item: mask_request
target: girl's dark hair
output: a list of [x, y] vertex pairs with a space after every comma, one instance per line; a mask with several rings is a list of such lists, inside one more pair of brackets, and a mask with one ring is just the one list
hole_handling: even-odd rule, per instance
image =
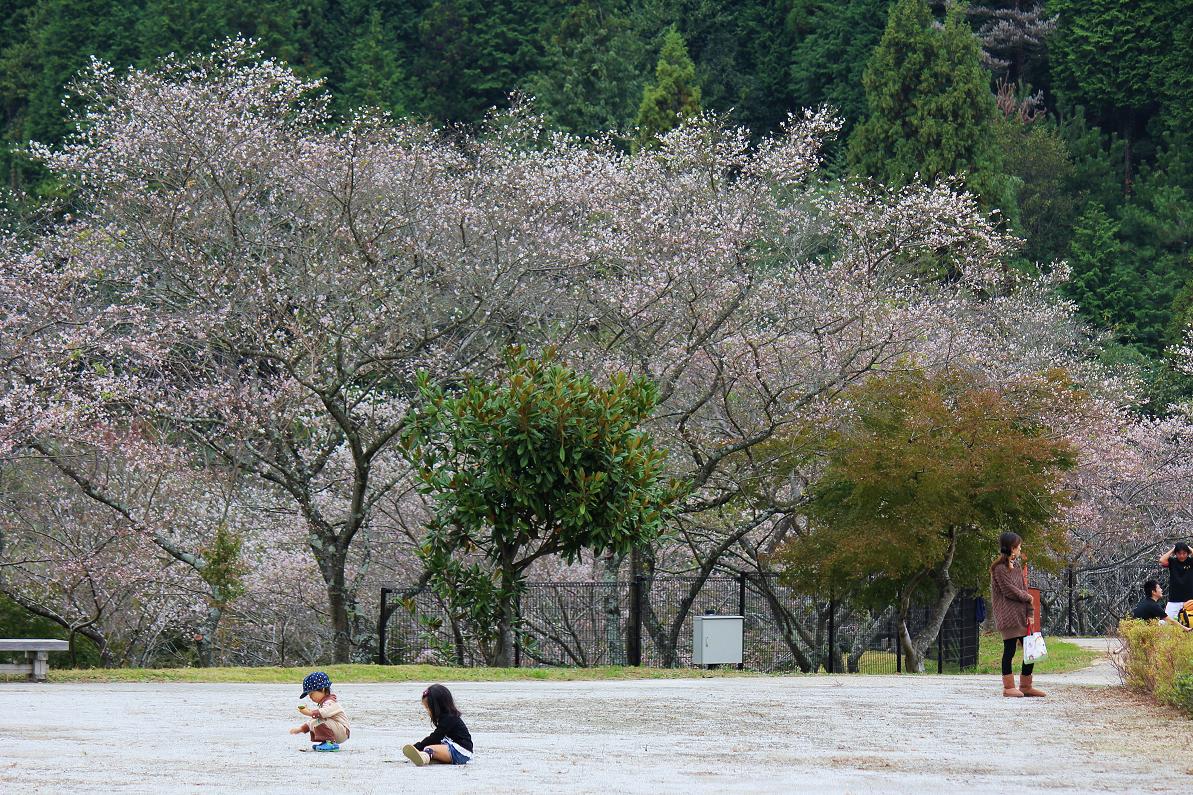
[[431, 714], [432, 722], [437, 725], [444, 716], [460, 716], [461, 712], [456, 706], [451, 692], [444, 686], [439, 684], [433, 684], [424, 691], [421, 698], [426, 702]]
[[999, 536], [1000, 554], [992, 563], [990, 569], [992, 573], [999, 565], [1010, 566], [1011, 554], [1015, 547], [1020, 545], [1022, 541], [1021, 537], [1017, 534], [1013, 532], [1004, 532]]

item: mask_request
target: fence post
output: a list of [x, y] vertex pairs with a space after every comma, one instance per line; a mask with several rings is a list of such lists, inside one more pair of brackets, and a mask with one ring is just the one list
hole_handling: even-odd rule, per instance
[[745, 572], [743, 571], [738, 573], [739, 599], [739, 615], [742, 616], [743, 642], [743, 662], [737, 664], [738, 670], [744, 670], [745, 648], [745, 624], [746, 602], [746, 588], [747, 580]]
[[520, 630], [521, 626], [521, 591], [516, 594], [515, 609], [514, 644], [514, 668], [521, 668], [521, 634]]
[[1069, 563], [1069, 636], [1074, 636], [1073, 625], [1073, 593], [1077, 578], [1076, 573], [1073, 568], [1073, 563]]
[[946, 611], [945, 624], [942, 624], [940, 631], [938, 631], [937, 642], [938, 674], [943, 674], [944, 665], [943, 664], [943, 651], [944, 645], [943, 640], [945, 632], [945, 625], [948, 621], [948, 615]]
[[387, 614], [386, 610], [387, 596], [389, 592], [389, 588], [381, 588], [380, 611], [378, 631], [379, 645], [379, 652], [378, 657], [379, 665], [386, 665], [386, 636]]
[[833, 596], [833, 592], [829, 590], [828, 599], [828, 661], [823, 670], [829, 673], [834, 673], [833, 668], [834, 661], [836, 660], [836, 600]]
[[894, 632], [896, 660], [896, 673], [902, 673], [902, 661], [903, 657], [901, 641], [902, 628], [897, 617], [891, 617], [894, 628]]
[[630, 581], [630, 601], [629, 646], [627, 663], [632, 666], [641, 666], [641, 599], [642, 577], [635, 574]]

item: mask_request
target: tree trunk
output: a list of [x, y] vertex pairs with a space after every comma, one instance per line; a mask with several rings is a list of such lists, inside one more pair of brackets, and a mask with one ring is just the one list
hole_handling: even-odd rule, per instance
[[[736, 531], [708, 554], [707, 558], [698, 570], [687, 592], [680, 601], [677, 612], [665, 637], [665, 646], [662, 651], [665, 659], [665, 667], [671, 667], [675, 665], [679, 641], [684, 625], [693, 605], [703, 589], [705, 584], [715, 569], [717, 564], [728, 549], [759, 523], [754, 522]], [[653, 608], [647, 612], [653, 616]]]
[[334, 633], [333, 644], [333, 661], [339, 663], [347, 663], [351, 661], [351, 644], [350, 625], [348, 613], [348, 598], [343, 570], [339, 569], [328, 587], [329, 605], [332, 616], [332, 624]]
[[509, 668], [514, 667], [515, 661], [515, 640], [514, 636], [515, 614], [512, 598], [504, 598], [502, 602], [499, 615], [498, 635], [497, 644], [491, 664], [496, 667]]
[[909, 608], [905, 609], [901, 604], [899, 626], [899, 637], [900, 645], [904, 658], [903, 670], [907, 672], [922, 673], [924, 669], [924, 657], [926, 649], [920, 649], [911, 635], [908, 627]]
[[[636, 624], [635, 633], [626, 633], [625, 644], [625, 653], [627, 661], [637, 655], [638, 665], [646, 665], [649, 658], [643, 638], [648, 637], [656, 651], [665, 648], [665, 635], [661, 622], [651, 607], [649, 596], [655, 571], [655, 564], [653, 553], [649, 548], [641, 550], [635, 547], [630, 551], [630, 573], [631, 591], [628, 609], [630, 620]], [[632, 643], [638, 644], [635, 649], [630, 648]]]
[[1123, 183], [1124, 189], [1124, 196], [1131, 196], [1133, 192], [1132, 136], [1134, 131], [1133, 127], [1134, 123], [1134, 113], [1128, 113], [1123, 124], [1124, 154], [1124, 161], [1123, 165], [1124, 171]]
[[496, 644], [490, 664], [496, 667], [513, 667], [515, 663], [515, 636], [517, 617], [516, 598], [519, 573], [516, 569], [514, 560], [516, 548], [502, 548], [500, 558], [501, 589]]
[[[906, 670], [910, 672], [922, 672], [929, 645], [937, 639], [948, 611], [957, 593], [957, 589], [949, 574], [957, 548], [959, 531], [955, 528], [949, 528], [949, 544], [945, 558], [933, 569], [914, 578], [901, 595], [899, 602], [900, 618], [899, 635], [905, 658]], [[925, 626], [912, 637], [908, 623], [911, 610], [911, 600], [917, 585], [929, 576], [938, 585], [938, 596], [929, 609]]]
[[69, 631], [68, 637], [69, 651], [72, 667], [78, 667], [78, 645], [80, 636], [92, 642], [100, 653], [101, 657], [101, 665], [106, 668], [113, 667], [111, 663], [111, 655], [107, 648], [107, 639], [102, 633], [97, 631], [92, 627], [66, 627]]
[[819, 656], [815, 651], [815, 640], [800, 623], [798, 618], [784, 606], [771, 586], [768, 579], [765, 575], [757, 579], [760, 592], [766, 601], [772, 615], [780, 629], [780, 633], [798, 668], [805, 673], [809, 673], [819, 667]]
[[319, 564], [325, 583], [333, 632], [333, 661], [337, 663], [349, 663], [351, 659], [352, 644], [350, 615], [349, 614], [352, 599], [346, 584], [346, 549], [337, 543], [337, 539], [333, 535], [321, 534], [312, 540], [311, 547]]
[[847, 672], [857, 674], [860, 670], [860, 660], [872, 644], [883, 631], [885, 623], [891, 618], [893, 610], [888, 608], [877, 615], [871, 614], [866, 628], [856, 634], [854, 643], [849, 652], [847, 660]]
[[203, 668], [213, 667], [214, 663], [214, 641], [222, 615], [222, 609], [216, 605], [210, 605], [205, 620], [199, 625], [196, 641], [198, 657], [198, 667]]
[[450, 620], [453, 641], [456, 657], [456, 662], [461, 668], [467, 665], [467, 651], [463, 633], [458, 620], [453, 615]]
[[45, 608], [13, 591], [6, 588], [0, 588], [0, 592], [21, 607], [35, 615], [49, 620], [57, 624], [68, 632], [68, 643], [72, 666], [77, 665], [77, 636], [81, 635], [91, 641], [100, 653], [102, 667], [109, 668], [116, 666], [106, 635], [96, 627], [102, 616], [102, 612], [82, 624], [75, 624], [51, 610]]
[[649, 550], [634, 550], [631, 568], [640, 584], [638, 591], [639, 599], [636, 607], [640, 626], [650, 638], [655, 650], [659, 657], [659, 666], [664, 667], [673, 667], [675, 658], [675, 645], [669, 642], [669, 634], [654, 609], [651, 599], [655, 572], [653, 553]]

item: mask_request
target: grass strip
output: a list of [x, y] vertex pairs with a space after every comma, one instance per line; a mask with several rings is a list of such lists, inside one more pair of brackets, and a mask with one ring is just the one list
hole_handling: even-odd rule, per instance
[[[352, 683], [507, 681], [587, 681], [653, 679], [686, 679], [767, 676], [762, 673], [732, 669], [660, 668], [613, 666], [582, 668], [472, 668], [420, 665], [345, 664], [305, 667], [233, 667], [156, 669], [134, 668], [50, 669], [49, 676], [51, 682], [174, 682], [291, 684], [299, 681], [314, 668], [326, 671], [333, 682]], [[1036, 665], [1035, 672], [1043, 674], [1075, 671], [1090, 666], [1100, 654], [1057, 638], [1047, 638], [1049, 655]], [[946, 665], [945, 673], [999, 674], [1003, 640], [997, 635], [988, 634], [980, 637], [978, 667], [959, 672], [955, 665]], [[895, 660], [891, 652], [866, 652], [859, 660], [860, 674], [886, 674], [895, 672]], [[930, 673], [935, 673], [935, 662], [927, 662]], [[18, 680], [22, 677], [6, 676], [0, 679]], [[783, 672], [790, 676], [799, 672]]]

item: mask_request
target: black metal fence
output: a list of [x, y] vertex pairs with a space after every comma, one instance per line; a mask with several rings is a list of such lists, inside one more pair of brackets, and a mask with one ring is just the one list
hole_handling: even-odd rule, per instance
[[1128, 614], [1142, 596], [1142, 584], [1149, 579], [1155, 579], [1167, 588], [1167, 573], [1157, 564], [1129, 563], [1077, 569], [1072, 566], [1056, 574], [1031, 572], [1031, 584], [1041, 589], [1041, 607], [1043, 627], [1046, 634], [1077, 636], [1098, 636], [1113, 633], [1120, 619]]
[[[704, 578], [659, 577], [632, 581], [528, 582], [519, 602], [521, 625], [514, 660], [519, 667], [625, 665], [679, 667], [692, 665], [692, 624], [696, 615], [740, 615], [744, 616], [743, 668], [767, 672], [822, 670], [831, 673], [895, 673], [903, 671], [904, 658], [899, 652], [899, 622], [894, 610], [871, 611], [833, 598], [821, 599], [792, 592], [771, 576], [743, 575]], [[470, 666], [485, 664], [478, 644], [437, 595], [427, 590], [406, 597], [407, 589], [382, 589], [379, 634], [381, 664], [429, 663]], [[974, 597], [965, 593], [955, 600], [924, 660], [925, 671], [954, 672], [977, 666], [979, 618]], [[915, 608], [908, 620], [913, 635], [928, 623], [928, 608]]]

